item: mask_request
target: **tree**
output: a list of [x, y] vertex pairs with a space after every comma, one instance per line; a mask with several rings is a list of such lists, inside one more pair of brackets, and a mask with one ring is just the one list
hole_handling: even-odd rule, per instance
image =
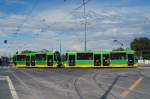
[[131, 43], [130, 45], [132, 49], [136, 51], [136, 53], [138, 56], [139, 57], [142, 59], [150, 59], [150, 39], [145, 37], [138, 37], [140, 38], [135, 38]]

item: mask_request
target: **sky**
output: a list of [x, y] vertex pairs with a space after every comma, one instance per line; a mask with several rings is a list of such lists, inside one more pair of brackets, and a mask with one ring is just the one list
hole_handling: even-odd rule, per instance
[[[84, 25], [83, 6], [79, 7], [82, 5], [82, 0], [66, 0], [64, 3], [64, 0], [0, 0], [0, 46], [0, 54], [12, 54], [18, 51], [28, 50], [39, 51], [43, 49], [52, 50], [59, 50], [60, 43], [61, 41], [62, 51], [63, 52], [70, 50], [84, 50]], [[122, 43], [124, 48], [130, 47], [130, 43], [134, 38], [139, 37], [150, 37], [150, 27], [149, 29], [150, 23], [150, 0], [84, 0], [89, 2], [86, 5], [87, 32], [87, 50], [109, 50], [118, 48], [121, 45], [113, 40], [117, 40]], [[8, 44], [4, 44], [4, 40], [8, 40]]]

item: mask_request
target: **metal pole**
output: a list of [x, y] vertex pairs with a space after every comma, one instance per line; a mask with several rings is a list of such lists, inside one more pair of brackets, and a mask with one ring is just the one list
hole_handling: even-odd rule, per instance
[[140, 59], [143, 60], [143, 56], [142, 47], [141, 50], [141, 54], [140, 52], [141, 56], [140, 54]]
[[[58, 41], [58, 49], [61, 54], [61, 40], [60, 39], [55, 41]], [[53, 48], [52, 47], [52, 49], [53, 49]]]
[[87, 39], [86, 35], [87, 37], [86, 32], [87, 26], [86, 13], [86, 9], [85, 0], [83, 0], [84, 12], [84, 22], [85, 20], [84, 26], [85, 38], [85, 46], [84, 50], [87, 51]]
[[61, 53], [61, 39], [60, 41], [60, 55]]

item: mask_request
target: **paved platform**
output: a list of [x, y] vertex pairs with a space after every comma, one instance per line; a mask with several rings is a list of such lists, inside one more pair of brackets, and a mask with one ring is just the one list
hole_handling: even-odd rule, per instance
[[[139, 68], [125, 68], [103, 69], [94, 69], [90, 68], [84, 69], [41, 69], [36, 68], [28, 69], [8, 68], [10, 67], [4, 68], [0, 68], [0, 85], [2, 85], [0, 88], [0, 99], [17, 99], [15, 98], [22, 99], [149, 99], [150, 95], [150, 89], [149, 85], [150, 81], [150, 70], [149, 66], [142, 66]], [[9, 80], [2, 77], [9, 77], [11, 82], [14, 87], [12, 91], [9, 85], [7, 80]], [[12, 92], [14, 92], [15, 89], [16, 94]]]

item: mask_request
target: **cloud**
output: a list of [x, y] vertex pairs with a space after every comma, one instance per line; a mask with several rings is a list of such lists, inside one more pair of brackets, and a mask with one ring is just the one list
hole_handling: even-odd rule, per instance
[[[59, 50], [59, 44], [58, 40], [61, 40], [62, 42], [63, 51], [70, 50], [80, 50], [84, 49], [84, 27], [83, 23], [84, 19], [83, 18], [82, 11], [76, 11], [72, 13], [69, 13], [69, 11], [65, 9], [55, 9], [51, 10], [45, 10], [38, 12], [33, 16], [25, 15], [9, 15], [1, 14], [0, 12], [0, 16], [6, 15], [5, 16], [4, 18], [0, 18], [0, 22], [4, 24], [0, 24], [0, 34], [7, 38], [9, 38], [7, 36], [9, 36], [10, 43], [11, 42], [15, 40], [18, 41], [11, 45], [9, 46], [13, 46], [11, 51], [16, 51], [17, 46], [21, 49], [22, 47], [28, 49], [32, 50], [49, 49], [54, 49]], [[136, 37], [143, 36], [150, 36], [149, 31], [150, 31], [149, 26], [150, 26], [149, 21], [150, 17], [149, 10], [146, 9], [148, 8], [143, 8], [139, 10], [139, 8], [134, 9], [132, 8], [128, 8], [124, 7], [126, 8], [115, 9], [117, 8], [108, 8], [94, 9], [87, 11], [87, 46], [89, 50], [108, 49], [113, 49], [118, 47], [121, 46], [113, 42], [114, 38], [124, 43], [125, 47], [129, 47], [129, 44], [132, 39]], [[26, 44], [26, 47], [23, 47], [23, 44]], [[19, 42], [18, 46], [17, 42]]]

